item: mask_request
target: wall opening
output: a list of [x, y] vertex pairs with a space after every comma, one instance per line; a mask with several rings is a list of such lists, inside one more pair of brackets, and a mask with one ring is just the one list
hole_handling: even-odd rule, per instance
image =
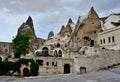
[[58, 57], [56, 49], [54, 52], [54, 56], [57, 57]]
[[111, 40], [110, 37], [108, 37], [108, 41], [110, 44]]
[[49, 55], [49, 51], [47, 47], [45, 47], [42, 49], [42, 53], [44, 57], [50, 56]]
[[80, 67], [80, 74], [82, 74], [86, 73], [86, 67]]
[[57, 47], [60, 47], [60, 43], [57, 43]]
[[52, 64], [53, 67], [55, 65], [53, 61]]
[[43, 60], [37, 60], [35, 61], [39, 64], [37, 65], [41, 65], [42, 66], [43, 64]]
[[2, 57], [0, 57], [0, 61], [2, 61]]
[[8, 51], [6, 48], [5, 50], [6, 54]]
[[70, 65], [69, 64], [65, 64], [64, 67], [64, 74], [66, 74], [70, 73]]
[[29, 76], [29, 69], [28, 68], [24, 68], [23, 71], [23, 76]]
[[58, 52], [59, 57], [62, 57], [62, 51], [60, 49]]
[[116, 37], [112, 36], [112, 42], [115, 42], [115, 38]]
[[91, 40], [91, 42], [90, 46], [93, 47], [94, 45], [94, 40]]
[[46, 62], [47, 67], [49, 64], [49, 62]]

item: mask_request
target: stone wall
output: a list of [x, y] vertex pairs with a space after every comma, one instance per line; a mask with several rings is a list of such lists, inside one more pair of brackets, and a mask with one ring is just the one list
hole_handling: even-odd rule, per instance
[[116, 27], [115, 27], [104, 31], [98, 34], [97, 41], [98, 45], [101, 47], [110, 48], [114, 46], [120, 45], [120, 35], [119, 37], [120, 33], [120, 26]]
[[[43, 61], [41, 65], [39, 63], [39, 75], [51, 75], [60, 74], [64, 74], [64, 66], [65, 64], [69, 64], [70, 66], [70, 73], [73, 73], [73, 59], [69, 58], [63, 58], [49, 57], [41, 57], [37, 58], [33, 58], [37, 61], [38, 60], [42, 60]], [[54, 65], [53, 63], [54, 61]]]
[[86, 72], [96, 71], [101, 69], [106, 68], [109, 66], [113, 66], [113, 64], [117, 64], [120, 63], [120, 51], [109, 50], [105, 49], [104, 50], [100, 49], [95, 49], [97, 50], [96, 53], [93, 53], [92, 57], [91, 55], [88, 55], [92, 53], [91, 52], [95, 52], [93, 51], [89, 52], [89, 54], [87, 55], [82, 55], [76, 56], [74, 60], [75, 64], [75, 71], [76, 73], [80, 73], [80, 67], [86, 67]]

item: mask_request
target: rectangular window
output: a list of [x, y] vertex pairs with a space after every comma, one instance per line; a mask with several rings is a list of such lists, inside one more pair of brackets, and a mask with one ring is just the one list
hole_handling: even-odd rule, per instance
[[43, 60], [37, 60], [35, 61], [39, 64], [37, 65], [41, 65], [42, 66], [43, 64]]
[[112, 42], [115, 42], [115, 38], [116, 37], [112, 36]]
[[110, 44], [111, 40], [110, 37], [108, 37], [108, 41]]
[[54, 62], [52, 62], [52, 66], [54, 66]]
[[49, 65], [49, 62], [47, 62], [47, 65]]
[[100, 40], [101, 45], [102, 44], [102, 40]]
[[103, 39], [103, 43], [105, 44], [105, 39]]
[[6, 48], [5, 50], [6, 54], [8, 51]]

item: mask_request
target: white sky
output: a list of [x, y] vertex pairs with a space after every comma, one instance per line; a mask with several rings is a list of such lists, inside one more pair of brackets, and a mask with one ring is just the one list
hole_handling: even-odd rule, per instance
[[113, 13], [120, 13], [120, 0], [0, 0], [0, 29], [1, 27], [0, 34], [0, 42], [11, 42], [12, 40], [16, 35], [17, 30], [20, 25], [27, 20], [28, 16], [31, 16], [33, 19], [35, 29], [37, 37], [46, 38], [49, 32], [49, 31], [53, 30], [55, 34], [58, 33], [62, 25], [66, 25], [67, 22], [70, 17], [75, 23], [76, 23], [78, 16], [85, 15], [87, 14], [91, 7], [92, 5], [100, 17], [108, 16], [109, 15]]

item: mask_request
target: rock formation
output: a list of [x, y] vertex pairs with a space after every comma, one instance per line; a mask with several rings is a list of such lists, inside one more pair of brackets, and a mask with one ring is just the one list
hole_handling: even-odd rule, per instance
[[78, 19], [77, 23], [75, 27], [75, 29], [73, 33], [73, 36], [75, 36], [71, 39], [73, 43], [71, 43], [72, 45], [71, 46], [75, 48], [78, 48], [84, 46], [97, 46], [96, 41], [97, 34], [102, 31], [101, 24], [99, 20], [99, 18], [93, 7], [92, 7], [89, 12], [88, 15], [84, 16], [80, 16]]
[[48, 39], [52, 39], [50, 38], [54, 36], [54, 32], [52, 31], [50, 31], [48, 35]]
[[64, 26], [63, 25], [60, 31], [59, 34], [64, 36], [67, 35], [71, 35], [74, 29], [75, 24], [73, 22], [71, 18], [67, 21], [69, 22], [67, 23], [66, 27]]
[[[44, 39], [40, 39], [38, 40], [38, 38], [36, 37], [36, 35], [35, 35], [35, 31], [34, 31], [34, 24], [33, 24], [33, 21], [32, 18], [29, 16], [26, 22], [25, 22], [19, 27], [18, 32], [17, 34], [21, 34], [29, 30], [31, 35], [31, 39], [30, 39], [30, 50], [31, 52], [34, 52], [34, 50], [38, 49], [40, 45], [42, 44], [43, 41], [40, 41]], [[41, 44], [40, 44], [41, 43]]]

